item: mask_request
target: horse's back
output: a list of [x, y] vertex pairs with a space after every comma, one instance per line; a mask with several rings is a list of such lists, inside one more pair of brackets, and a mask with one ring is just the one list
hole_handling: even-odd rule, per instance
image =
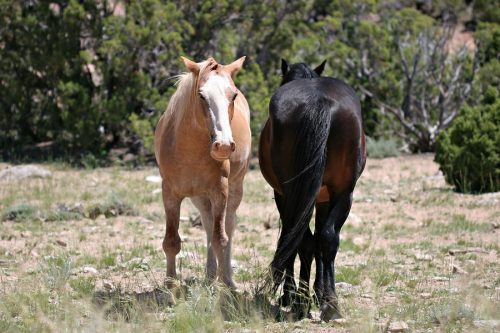
[[[292, 156], [297, 134], [303, 127], [316, 120], [316, 114], [323, 109], [330, 113], [329, 123], [321, 124], [328, 132], [326, 167], [323, 178], [323, 185], [318, 200], [325, 201], [329, 198], [327, 188], [338, 193], [351, 190], [363, 169], [365, 161], [364, 135], [362, 127], [362, 119], [360, 101], [353, 89], [340, 80], [326, 77], [313, 79], [303, 79], [292, 81], [279, 88], [273, 96], [270, 103], [270, 116], [267, 133], [263, 133], [269, 142], [261, 142], [261, 147], [268, 148], [270, 154], [280, 156], [282, 164], [291, 164], [296, 157]], [[270, 171], [266, 178], [277, 179]], [[266, 152], [259, 153], [266, 161]], [[279, 172], [275, 164], [273, 169]], [[299, 170], [292, 170], [291, 173], [295, 173]]]
[[270, 104], [270, 117], [277, 120], [292, 122], [297, 115], [312, 108], [322, 107], [332, 101], [336, 102], [337, 106], [333, 111], [337, 113], [344, 113], [353, 114], [361, 124], [361, 108], [359, 99], [353, 89], [348, 85], [340, 80], [328, 77], [322, 77], [311, 79], [301, 79], [292, 81], [280, 87], [272, 97]]

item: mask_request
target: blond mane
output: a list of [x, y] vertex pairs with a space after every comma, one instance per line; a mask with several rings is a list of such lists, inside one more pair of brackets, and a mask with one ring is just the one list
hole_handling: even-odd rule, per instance
[[[189, 72], [185, 72], [176, 76], [176, 80], [175, 85], [177, 86], [177, 90], [172, 96], [169, 102], [166, 110], [164, 114], [165, 119], [168, 123], [172, 122], [176, 131], [181, 121], [186, 114], [186, 112], [194, 112], [195, 104], [196, 106], [197, 93], [199, 82], [195, 79], [193, 74]], [[210, 63], [210, 59], [199, 63], [200, 67], [200, 73], [199, 78], [207, 69], [207, 68]], [[202, 124], [198, 124], [195, 117], [191, 117], [194, 126], [198, 127]]]

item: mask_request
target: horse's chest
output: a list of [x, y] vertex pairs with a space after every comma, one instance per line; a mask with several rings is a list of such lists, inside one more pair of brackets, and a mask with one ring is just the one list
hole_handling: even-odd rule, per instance
[[206, 193], [216, 185], [220, 181], [221, 175], [210, 167], [201, 167], [203, 163], [201, 161], [197, 164], [173, 163], [165, 166], [163, 170], [163, 180], [172, 190], [180, 195], [188, 197], [200, 195]]

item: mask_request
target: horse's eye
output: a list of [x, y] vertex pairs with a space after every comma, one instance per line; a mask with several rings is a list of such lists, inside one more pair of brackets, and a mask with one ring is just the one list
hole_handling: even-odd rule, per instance
[[234, 102], [238, 95], [238, 93], [235, 93], [232, 100]]
[[205, 100], [205, 98], [200, 91], [198, 94], [201, 99], [204, 100]]

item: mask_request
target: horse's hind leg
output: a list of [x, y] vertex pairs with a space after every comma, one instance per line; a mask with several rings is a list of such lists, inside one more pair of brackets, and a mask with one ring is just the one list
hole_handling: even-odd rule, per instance
[[329, 202], [324, 202], [322, 203], [317, 203], [316, 206], [315, 222], [314, 245], [314, 254], [316, 265], [316, 278], [314, 283], [315, 299], [319, 307], [323, 300], [323, 264], [321, 248], [319, 245], [320, 239], [320, 231], [326, 223], [329, 213]]
[[[287, 306], [293, 303], [293, 298], [296, 293], [297, 289], [295, 282], [294, 275], [294, 264], [296, 257], [296, 253], [292, 254], [285, 264], [284, 276], [283, 293], [279, 300], [281, 306]], [[282, 210], [281, 206], [282, 196], [278, 192], [274, 191], [274, 197], [276, 205], [281, 216]]]
[[201, 216], [202, 224], [206, 232], [207, 242], [207, 256], [206, 271], [207, 279], [209, 283], [213, 282], [216, 277], [217, 269], [217, 263], [212, 246], [213, 220], [211, 209], [211, 204], [209, 199], [205, 197], [192, 197], [190, 199], [195, 206], [199, 211]]
[[167, 267], [167, 285], [172, 287], [173, 283], [171, 280], [176, 278], [176, 272], [175, 259], [181, 248], [181, 240], [178, 232], [179, 224], [180, 207], [182, 199], [172, 194], [164, 182], [162, 185], [162, 194], [166, 218], [166, 230], [163, 242], [163, 249], [166, 255]]
[[314, 243], [314, 238], [311, 230], [307, 228], [299, 248], [298, 252], [301, 263], [300, 270], [300, 277], [298, 295], [299, 296], [294, 304], [294, 312], [298, 318], [302, 318], [308, 315], [310, 310], [310, 301], [309, 284], [312, 261], [314, 253], [315, 248]]
[[330, 210], [326, 222], [319, 226], [318, 234], [322, 265], [322, 274], [316, 277], [323, 280], [314, 285], [322, 286], [322, 290], [316, 293], [321, 294], [320, 312], [321, 310], [321, 319], [327, 321], [331, 319], [340, 317], [337, 296], [335, 290], [335, 272], [334, 265], [335, 259], [339, 246], [339, 236], [341, 228], [348, 216], [352, 202], [352, 192], [345, 193], [337, 195], [332, 195], [333, 191], [329, 189], [330, 197]]

